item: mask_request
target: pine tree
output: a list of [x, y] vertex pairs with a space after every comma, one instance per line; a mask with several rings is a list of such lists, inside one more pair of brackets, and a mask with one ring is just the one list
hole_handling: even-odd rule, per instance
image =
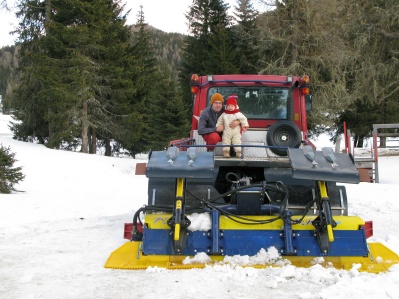
[[157, 91], [155, 87], [158, 79], [158, 73], [157, 62], [154, 55], [154, 49], [151, 40], [151, 33], [145, 20], [143, 8], [142, 5], [137, 17], [137, 22], [135, 26], [138, 30], [133, 36], [132, 41], [132, 45], [131, 55], [135, 57], [135, 64], [137, 68], [135, 72], [131, 74], [131, 79], [135, 84], [136, 89], [130, 98], [130, 105], [129, 109], [130, 113], [124, 120], [124, 133], [120, 141], [123, 147], [128, 150], [133, 157], [138, 153], [149, 150], [149, 146], [147, 138], [149, 127], [149, 116], [152, 112], [150, 108], [154, 100], [157, 95]]
[[[231, 34], [231, 19], [227, 13], [228, 5], [220, 0], [194, 0], [186, 16], [189, 26], [190, 37], [186, 41], [183, 55], [184, 59], [183, 64], [183, 68], [185, 75], [194, 72], [205, 74], [218, 73], [220, 72], [225, 73], [230, 72], [230, 69], [235, 67], [235, 51], [233, 45], [233, 37]], [[219, 64], [217, 58], [221, 58], [222, 62]]]
[[189, 125], [186, 117], [187, 112], [184, 106], [183, 100], [180, 92], [167, 65], [163, 64], [160, 74], [160, 78], [157, 83], [158, 94], [154, 101], [150, 106], [151, 113], [148, 116], [149, 121], [148, 126], [147, 135], [143, 136], [146, 138], [146, 142], [151, 150], [162, 150], [168, 147], [170, 141], [186, 137], [188, 137], [189, 129]]
[[30, 5], [21, 1], [19, 4], [19, 11], [17, 14], [21, 20], [17, 31], [19, 34], [19, 44], [21, 48], [19, 66], [20, 64], [19, 83], [17, 88], [12, 98], [12, 105], [14, 109], [13, 116], [18, 121], [13, 124], [11, 128], [14, 133], [14, 137], [23, 141], [34, 139], [41, 143], [45, 143], [46, 138], [49, 136], [47, 114], [48, 104], [45, 98], [44, 91], [43, 77], [47, 73], [46, 70], [39, 68], [37, 64], [42, 63], [45, 65], [50, 62], [45, 59], [44, 49], [42, 38], [45, 31], [44, 23], [45, 15], [45, 1], [31, 1]]
[[234, 36], [231, 28], [225, 27], [221, 25], [214, 30], [216, 30], [214, 35], [209, 36], [209, 44], [212, 49], [208, 54], [206, 61], [207, 69], [212, 71], [206, 73], [217, 74], [230, 74], [239, 72], [237, 65], [237, 52], [233, 42]]
[[[349, 127], [357, 140], [356, 146], [362, 146], [363, 138], [371, 135], [373, 123], [397, 123], [399, 119], [399, 106], [398, 102], [399, 88], [397, 83], [399, 63], [399, 23], [396, 10], [399, 9], [399, 2], [392, 0], [385, 1], [341, 1], [345, 18], [344, 35], [347, 39], [348, 44], [353, 45], [351, 51], [352, 61], [347, 70], [352, 81], [349, 89], [350, 93], [351, 104], [346, 111], [342, 113], [338, 121], [347, 121]], [[381, 144], [384, 145], [384, 138], [381, 138]]]
[[[24, 18], [19, 31], [22, 42], [23, 78], [17, 100], [17, 118], [23, 122], [14, 127], [14, 132], [25, 137], [37, 133], [36, 129], [39, 124], [47, 128], [47, 133], [41, 128], [39, 137], [50, 147], [59, 147], [63, 142], [72, 143], [80, 134], [81, 140], [81, 151], [87, 153], [91, 143], [94, 152], [96, 139], [100, 137], [108, 140], [119, 132], [121, 121], [121, 108], [128, 99], [126, 90], [132, 90], [132, 81], [126, 80], [126, 75], [134, 65], [125, 64], [129, 61], [128, 52], [129, 30], [125, 25], [126, 17], [121, 15], [123, 8], [118, 1], [106, 0], [96, 1], [92, 0], [84, 1], [75, 0], [67, 1], [53, 0], [37, 3], [37, 6], [22, 4], [20, 13]], [[42, 35], [40, 30], [31, 30], [37, 28], [31, 25], [36, 23], [45, 28], [46, 35]], [[38, 125], [31, 122], [26, 126], [26, 121], [38, 118]], [[25, 117], [35, 111], [33, 117]], [[22, 130], [25, 126], [32, 129]], [[28, 99], [29, 106], [25, 105]]]
[[205, 74], [213, 74], [234, 73], [238, 71], [238, 65], [236, 61], [236, 52], [233, 41], [234, 37], [231, 28], [232, 22], [227, 13], [229, 6], [221, 0], [194, 0], [186, 16], [189, 26], [189, 35], [186, 39], [183, 51], [182, 65], [180, 71], [179, 79], [186, 105], [191, 114], [192, 107], [191, 96], [189, 90], [188, 81], [192, 73]]
[[13, 185], [17, 184], [25, 178], [25, 176], [22, 172], [22, 167], [14, 167], [14, 163], [16, 162], [15, 153], [11, 152], [10, 147], [6, 148], [0, 144], [0, 193], [8, 194], [15, 190]]
[[237, 52], [239, 64], [239, 72], [243, 74], [256, 74], [260, 69], [260, 54], [259, 33], [256, 19], [259, 13], [254, 8], [251, 0], [238, 0], [235, 9], [235, 19], [237, 23], [234, 30], [236, 38]]
[[350, 45], [345, 41], [342, 28], [345, 24], [342, 19], [345, 14], [339, 0], [282, 0], [277, 3], [275, 10], [266, 12], [257, 18], [261, 29], [260, 39], [263, 43], [262, 66], [261, 73], [287, 75], [291, 74], [298, 75], [310, 75], [312, 85], [311, 92], [314, 99], [312, 111], [308, 117], [308, 127], [315, 131], [319, 125], [333, 127], [336, 115], [352, 103], [348, 90], [350, 89], [350, 78], [348, 71], [353, 65], [353, 59], [351, 55]]
[[[74, 86], [76, 91], [75, 96], [80, 99], [78, 115], [78, 121], [81, 127], [82, 145], [81, 152], [88, 152], [89, 142], [93, 153], [95, 149], [95, 139], [100, 138], [108, 140], [118, 133], [120, 125], [121, 111], [120, 107], [127, 100], [125, 91], [131, 88], [131, 83], [124, 78], [129, 71], [125, 63], [128, 58], [126, 50], [128, 48], [129, 32], [125, 24], [125, 16], [121, 16], [122, 8], [119, 1], [103, 0], [101, 1], [88, 1], [80, 5], [77, 2], [71, 11], [70, 2], [64, 11], [65, 15], [58, 17], [63, 18], [69, 23], [80, 19], [82, 26], [78, 26], [68, 34], [71, 39], [66, 41], [68, 52], [72, 67], [80, 72], [74, 74], [73, 78]], [[76, 39], [71, 36], [76, 33]]]

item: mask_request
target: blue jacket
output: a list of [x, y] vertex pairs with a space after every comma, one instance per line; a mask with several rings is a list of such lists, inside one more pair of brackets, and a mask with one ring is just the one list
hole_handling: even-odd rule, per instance
[[215, 112], [211, 107], [212, 106], [209, 106], [203, 110], [200, 116], [198, 127], [198, 134], [201, 135], [208, 134], [216, 131], [216, 125], [217, 121], [220, 116], [224, 111], [224, 107], [219, 112]]

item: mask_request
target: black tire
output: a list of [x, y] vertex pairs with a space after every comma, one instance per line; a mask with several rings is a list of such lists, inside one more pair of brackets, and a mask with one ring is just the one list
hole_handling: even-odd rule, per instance
[[[268, 145], [271, 146], [297, 148], [301, 145], [302, 139], [301, 133], [299, 129], [293, 122], [289, 121], [280, 121], [270, 126], [268, 131], [266, 140]], [[270, 148], [272, 152], [278, 155], [287, 156], [287, 148]]]

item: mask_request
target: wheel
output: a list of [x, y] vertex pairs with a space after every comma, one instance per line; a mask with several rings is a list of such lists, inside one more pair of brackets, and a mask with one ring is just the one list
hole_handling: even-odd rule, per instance
[[[293, 122], [289, 121], [280, 121], [270, 126], [266, 138], [267, 144], [270, 146], [297, 148], [299, 147], [302, 141], [301, 133], [299, 129]], [[287, 156], [287, 148], [270, 148], [273, 153], [283, 156]]]

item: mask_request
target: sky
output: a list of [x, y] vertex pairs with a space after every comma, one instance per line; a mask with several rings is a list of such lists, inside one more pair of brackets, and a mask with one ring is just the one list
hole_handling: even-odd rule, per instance
[[[10, 195], [0, 194], [0, 297], [14, 299], [67, 299], [71, 298], [90, 299], [94, 298], [181, 299], [241, 299], [275, 298], [296, 299], [336, 299], [344, 297], [354, 299], [397, 298], [399, 291], [399, 265], [392, 266], [388, 272], [377, 274], [358, 272], [356, 265], [349, 271], [323, 267], [317, 264], [309, 268], [301, 268], [290, 265], [260, 269], [230, 264], [218, 264], [201, 269], [181, 270], [168, 270], [156, 267], [138, 271], [106, 269], [104, 265], [111, 252], [126, 242], [123, 238], [124, 223], [131, 222], [135, 211], [147, 202], [147, 177], [134, 175], [136, 163], [148, 161], [146, 155], [139, 155], [136, 159], [109, 157], [49, 149], [41, 145], [13, 140], [9, 128], [10, 116], [0, 114], [0, 144], [10, 148], [26, 176], [25, 180], [16, 186], [17, 191]], [[399, 155], [379, 157], [380, 183], [345, 184], [349, 199], [349, 215], [357, 215], [365, 220], [374, 220], [374, 236], [369, 241], [379, 242], [399, 254], [399, 202], [397, 192], [399, 184]], [[314, 142], [318, 147], [332, 146], [325, 135]]]
[[[125, 0], [126, 4], [126, 10], [132, 9], [127, 20], [127, 24], [135, 24], [137, 20], [137, 15], [140, 10], [140, 5], [142, 5], [146, 22], [158, 29], [168, 32], [175, 32], [187, 34], [187, 30], [186, 19], [184, 15], [187, 11], [192, 2], [191, 0], [175, 0], [171, 1], [159, 0]], [[5, 11], [0, 11], [0, 47], [14, 44], [15, 38], [16, 37], [9, 34], [13, 29], [17, 23], [13, 13], [9, 13]], [[264, 9], [264, 5], [260, 3], [260, 0], [254, 0], [254, 4], [260, 11]], [[236, 4], [236, 0], [228, 0], [224, 2], [229, 4], [232, 9]], [[7, 3], [12, 6], [15, 1], [7, 0]]]

